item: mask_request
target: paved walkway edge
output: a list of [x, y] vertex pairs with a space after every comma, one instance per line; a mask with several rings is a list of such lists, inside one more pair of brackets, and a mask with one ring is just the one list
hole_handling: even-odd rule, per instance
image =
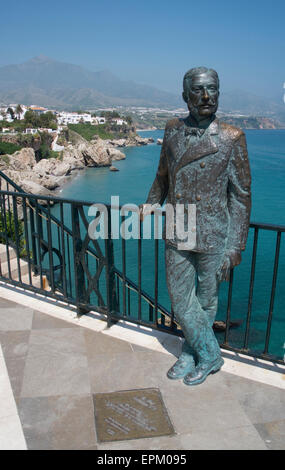
[[[75, 307], [66, 305], [62, 302], [19, 288], [12, 286], [0, 281], [0, 297], [23, 305], [55, 317], [104, 334], [156, 351], [176, 356], [180, 353], [182, 339], [150, 328], [135, 325], [129, 322], [121, 322], [107, 329], [106, 322], [101, 314], [95, 312], [84, 315], [79, 318], [77, 316]], [[235, 353], [230, 351], [222, 350], [225, 363], [222, 370], [235, 375], [283, 389], [285, 389], [285, 366], [271, 362]]]
[[2, 349], [0, 344], [0, 398], [1, 402], [0, 411], [0, 450], [27, 450], [27, 446], [23, 432], [16, 404], [11, 386], [9, 377], [4, 358]]

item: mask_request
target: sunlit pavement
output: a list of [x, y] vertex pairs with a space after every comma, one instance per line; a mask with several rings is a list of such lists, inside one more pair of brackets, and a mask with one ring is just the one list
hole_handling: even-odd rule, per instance
[[[181, 343], [179, 339], [162, 334], [154, 339], [150, 331], [142, 329], [136, 333], [134, 329], [115, 325], [107, 330], [105, 321], [92, 315], [78, 319], [73, 311], [61, 306], [61, 317], [56, 312], [57, 305], [30, 297], [2, 284], [0, 288], [0, 399], [0, 449], [68, 449], [141, 449], [145, 450], [174, 449], [184, 450], [207, 449], [285, 449], [285, 391], [282, 385], [285, 381], [284, 369], [280, 368], [275, 373], [277, 387], [270, 385], [270, 371], [250, 365], [254, 380], [240, 376], [236, 370], [229, 374], [230, 366], [226, 366], [219, 373], [209, 376], [206, 382], [196, 387], [186, 387], [182, 381], [167, 380], [166, 373], [173, 363]], [[151, 389], [159, 390], [174, 433], [165, 436], [120, 440], [100, 443], [97, 437], [94, 407], [94, 394], [127, 390]], [[263, 371], [267, 380], [260, 378]]]

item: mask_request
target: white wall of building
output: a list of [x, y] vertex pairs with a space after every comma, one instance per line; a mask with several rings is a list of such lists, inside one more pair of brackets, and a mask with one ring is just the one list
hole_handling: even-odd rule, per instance
[[73, 124], [77, 124], [81, 122], [88, 123], [92, 123], [92, 119], [91, 114], [86, 113], [84, 114], [62, 112], [58, 114], [57, 118], [58, 124], [64, 124], [62, 125]]

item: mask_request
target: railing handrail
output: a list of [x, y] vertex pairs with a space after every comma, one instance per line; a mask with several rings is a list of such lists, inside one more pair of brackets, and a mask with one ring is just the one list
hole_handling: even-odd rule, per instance
[[[75, 200], [70, 198], [66, 198], [50, 196], [46, 196], [38, 194], [24, 192], [21, 187], [21, 192], [17, 191], [17, 192], [10, 191], [0, 190], [0, 194], [4, 194], [10, 196], [16, 196], [23, 197], [40, 200], [44, 200], [48, 202], [61, 203], [68, 203], [78, 205], [83, 205], [90, 206], [98, 204], [105, 205], [106, 208], [114, 209], [114, 208], [119, 210], [124, 208], [130, 211], [136, 211], [136, 209], [126, 205], [114, 206], [101, 202], [94, 202], [82, 200]], [[274, 224], [261, 222], [255, 222], [251, 221], [250, 224], [250, 228], [255, 228], [280, 232], [285, 232], [285, 225]], [[60, 222], [55, 216], [51, 215], [52, 218], [59, 223]], [[44, 211], [46, 210], [44, 206], [40, 205], [40, 209]], [[160, 213], [164, 216], [166, 213], [163, 209]], [[69, 234], [73, 233], [67, 228], [69, 227], [65, 227], [67, 231], [69, 230]], [[0, 174], [1, 177], [1, 171]]]

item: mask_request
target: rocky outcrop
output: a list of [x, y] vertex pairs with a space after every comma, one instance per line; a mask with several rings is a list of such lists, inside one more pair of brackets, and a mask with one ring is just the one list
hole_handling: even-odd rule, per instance
[[71, 170], [81, 169], [85, 167], [85, 162], [84, 157], [77, 147], [70, 145], [66, 147], [65, 148], [62, 154], [62, 161], [67, 163], [71, 165]]
[[53, 194], [52, 192], [43, 186], [33, 181], [26, 179], [25, 179], [21, 181], [21, 186], [24, 191], [30, 193], [47, 196], [52, 196]]
[[139, 146], [146, 145], [147, 145], [154, 142], [154, 139], [150, 137], [151, 138], [144, 138], [136, 135], [136, 136], [132, 137], [134, 138], [128, 139], [130, 141], [129, 145]]
[[37, 163], [34, 148], [25, 148], [10, 155], [0, 156], [0, 169], [12, 180], [24, 189], [24, 191], [42, 195], [52, 195], [52, 191], [61, 187], [70, 177], [74, 171], [80, 170], [86, 167], [98, 167], [109, 166], [111, 171], [119, 171], [116, 167], [112, 166], [112, 162], [127, 158], [124, 153], [116, 147], [139, 146], [155, 142], [153, 138], [144, 138], [137, 135], [132, 135], [126, 139], [108, 140], [103, 140], [98, 137], [90, 142], [87, 141], [76, 133], [71, 131], [70, 136], [70, 142], [60, 154], [60, 159], [53, 158], [41, 159]]
[[15, 169], [19, 170], [26, 169], [33, 169], [34, 165], [36, 164], [35, 151], [31, 148], [24, 148], [19, 151], [15, 152], [12, 156], [14, 164]]
[[87, 167], [102, 166], [110, 166], [112, 161], [107, 149], [106, 145], [104, 141], [100, 139], [94, 144], [82, 143], [78, 145], [78, 150], [81, 154]]
[[111, 159], [111, 161], [121, 160], [126, 158], [124, 153], [117, 149], [110, 147], [112, 148], [108, 148], [107, 151]]
[[71, 171], [71, 166], [68, 162], [62, 161], [58, 161], [58, 160], [54, 158], [49, 158], [51, 159], [43, 159], [41, 160], [34, 166], [33, 171], [36, 177], [36, 175], [40, 177], [40, 178], [50, 176], [57, 176], [55, 177], [65, 176], [69, 175]]
[[1, 156], [0, 163], [0, 169], [4, 169], [8, 167], [8, 168], [12, 170], [21, 171], [32, 170], [36, 162], [34, 149], [30, 148], [24, 148], [19, 151], [15, 152], [14, 154], [10, 155]]
[[71, 145], [67, 146], [63, 152], [63, 162], [69, 163], [71, 165], [71, 169], [77, 169], [85, 167], [110, 166], [113, 160], [120, 160], [125, 158], [125, 156], [121, 151], [117, 149], [108, 141], [103, 140], [99, 138], [90, 142], [90, 143], [81, 138], [76, 145]]
[[25, 185], [25, 191], [43, 195], [50, 195], [50, 191], [58, 188], [67, 181], [73, 171], [82, 169], [86, 167], [112, 166], [112, 161], [122, 160], [126, 156], [109, 142], [99, 138], [90, 143], [81, 137], [77, 139], [75, 144], [66, 146], [61, 155], [61, 159], [52, 158], [40, 160], [36, 163], [35, 152], [32, 148], [25, 148], [10, 155], [1, 156], [0, 161], [0, 169], [15, 182], [24, 189], [23, 181]]
[[116, 139], [108, 141], [108, 144], [112, 146], [120, 147], [135, 146], [140, 146], [147, 145], [154, 142], [154, 140], [152, 137], [148, 138], [141, 137], [137, 135], [133, 135], [129, 137], [128, 138]]

